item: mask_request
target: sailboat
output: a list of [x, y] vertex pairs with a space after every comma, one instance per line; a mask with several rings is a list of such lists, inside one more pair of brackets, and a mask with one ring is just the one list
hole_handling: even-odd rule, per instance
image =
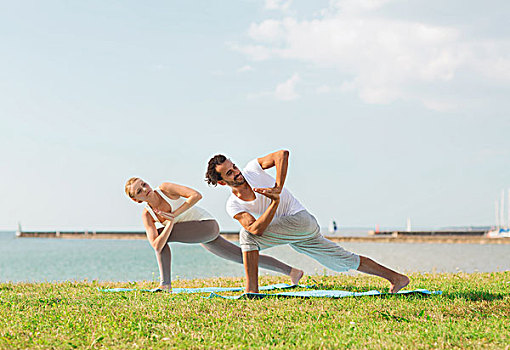
[[508, 201], [507, 206], [508, 210], [506, 224], [505, 226], [505, 222], [504, 214], [505, 204], [505, 194], [503, 189], [500, 199], [495, 202], [496, 225], [495, 229], [491, 230], [486, 233], [487, 237], [493, 238], [510, 237], [510, 189], [508, 189]]
[[496, 228], [496, 229], [488, 231], [486, 235], [490, 238], [504, 238], [502, 237], [510, 238], [510, 229], [508, 228]]

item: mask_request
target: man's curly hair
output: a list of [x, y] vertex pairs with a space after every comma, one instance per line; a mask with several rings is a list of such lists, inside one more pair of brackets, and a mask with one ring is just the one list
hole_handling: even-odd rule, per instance
[[226, 156], [222, 155], [223, 154], [218, 154], [211, 158], [208, 163], [208, 167], [207, 169], [205, 181], [210, 185], [215, 186], [217, 185], [218, 181], [222, 180], [222, 178], [220, 174], [216, 171], [216, 166], [221, 164], [225, 162], [227, 160]]

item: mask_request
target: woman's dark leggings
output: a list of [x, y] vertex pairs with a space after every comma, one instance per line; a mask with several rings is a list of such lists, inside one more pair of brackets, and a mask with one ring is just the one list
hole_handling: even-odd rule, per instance
[[[219, 226], [216, 220], [205, 220], [201, 221], [178, 222], [174, 226], [167, 242], [194, 243], [199, 243], [210, 252], [222, 258], [242, 264], [243, 260], [241, 248], [225, 239], [219, 235]], [[166, 244], [161, 252], [156, 252], [156, 255], [159, 267], [161, 285], [171, 285], [171, 251], [169, 245]], [[264, 255], [259, 255], [259, 267], [287, 275], [290, 274], [292, 267], [274, 258]]]

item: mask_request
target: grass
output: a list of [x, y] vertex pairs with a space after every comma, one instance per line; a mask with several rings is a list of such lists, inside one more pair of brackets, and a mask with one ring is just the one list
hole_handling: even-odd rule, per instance
[[[331, 299], [279, 299], [245, 300], [205, 299], [197, 295], [129, 292], [123, 293], [106, 293], [98, 291], [97, 287], [127, 287], [146, 288], [155, 286], [152, 282], [126, 283], [70, 282], [60, 283], [0, 283], [0, 349], [36, 348], [43, 349], [103, 348], [114, 349], [205, 348], [209, 349], [234, 348], [363, 348], [378, 349], [481, 348], [510, 349], [510, 271], [494, 273], [456, 274], [415, 274], [409, 287], [444, 291], [441, 296], [396, 296]], [[387, 290], [387, 285], [382, 280], [368, 276], [339, 276], [306, 276], [303, 284], [316, 284], [322, 289], [338, 289], [354, 291]], [[220, 278], [204, 280], [176, 280], [173, 287], [238, 286], [243, 283], [241, 278]], [[288, 282], [284, 278], [268, 276], [261, 278], [261, 284]]]

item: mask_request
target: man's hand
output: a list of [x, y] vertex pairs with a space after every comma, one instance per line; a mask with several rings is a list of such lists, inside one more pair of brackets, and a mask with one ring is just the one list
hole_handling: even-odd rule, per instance
[[254, 191], [263, 195], [269, 198], [274, 201], [279, 201], [280, 197], [281, 189], [275, 187], [273, 188], [257, 188], [253, 189]]
[[[267, 190], [271, 192], [272, 193], [281, 194], [282, 190], [282, 187], [280, 187], [276, 185], [274, 187], [270, 188], [258, 188], [259, 191], [260, 190]], [[257, 189], [253, 189], [256, 190], [257, 190]]]

